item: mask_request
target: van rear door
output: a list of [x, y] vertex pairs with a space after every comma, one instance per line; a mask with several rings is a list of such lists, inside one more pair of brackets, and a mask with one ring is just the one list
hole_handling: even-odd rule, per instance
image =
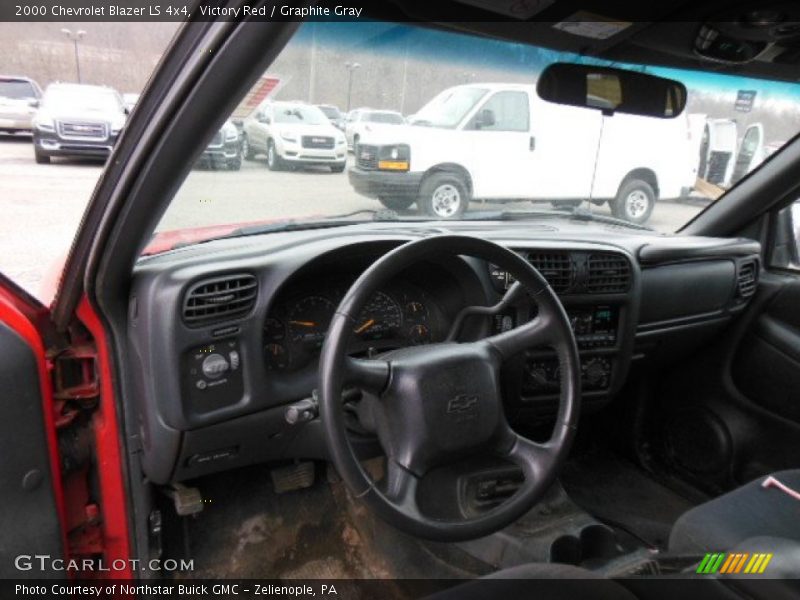
[[739, 147], [733, 172], [731, 178], [731, 185], [735, 184], [763, 161], [765, 157], [764, 146], [764, 130], [760, 122], [749, 126], [746, 130]]

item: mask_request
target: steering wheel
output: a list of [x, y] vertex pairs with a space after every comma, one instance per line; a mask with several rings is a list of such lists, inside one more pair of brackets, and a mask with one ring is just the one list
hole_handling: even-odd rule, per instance
[[[384, 255], [362, 274], [348, 291], [333, 316], [320, 358], [319, 389], [320, 412], [330, 458], [350, 492], [390, 524], [411, 535], [443, 543], [484, 537], [511, 524], [532, 508], [550, 487], [567, 455], [575, 433], [580, 407], [580, 368], [575, 338], [562, 304], [541, 274], [523, 258], [496, 243], [473, 237], [441, 235], [407, 243]], [[518, 327], [469, 344], [450, 342], [403, 348], [367, 359], [349, 357], [347, 350], [358, 316], [374, 292], [398, 273], [420, 261], [450, 254], [470, 256], [488, 261], [509, 272], [539, 307], [537, 317]], [[447, 520], [424, 515], [416, 496], [422, 478], [433, 469], [473, 457], [490, 455], [505, 459], [521, 467], [525, 479], [516, 493], [496, 507], [474, 517], [464, 513]], [[501, 396], [500, 371], [503, 362], [531, 347], [547, 345], [555, 349], [560, 363], [561, 382], [559, 404], [554, 430], [548, 442], [538, 443], [514, 433], [506, 420]], [[342, 395], [343, 385], [354, 386], [378, 398], [373, 412], [377, 437], [387, 456], [386, 476], [380, 487], [370, 478], [355, 455], [348, 438]]]

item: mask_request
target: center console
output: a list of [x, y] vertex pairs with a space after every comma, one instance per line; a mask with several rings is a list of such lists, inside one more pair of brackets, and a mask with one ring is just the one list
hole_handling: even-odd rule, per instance
[[[548, 282], [563, 304], [578, 347], [581, 364], [582, 396], [590, 404], [598, 405], [618, 391], [625, 377], [630, 362], [638, 293], [638, 272], [633, 261], [620, 252], [592, 248], [542, 249], [516, 249], [515, 251], [529, 261]], [[561, 384], [560, 366], [555, 353], [551, 348], [542, 347], [529, 350], [516, 368], [518, 374], [509, 397], [519, 398], [521, 410], [545, 416], [551, 414], [557, 407]], [[531, 317], [529, 309], [510, 309], [506, 314], [495, 315], [494, 332], [506, 331]], [[514, 281], [510, 274], [495, 266], [489, 265], [489, 280], [498, 293], [504, 294]]]

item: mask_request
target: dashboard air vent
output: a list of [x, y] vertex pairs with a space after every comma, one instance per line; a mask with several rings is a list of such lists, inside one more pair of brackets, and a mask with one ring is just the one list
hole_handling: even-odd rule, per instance
[[586, 281], [586, 289], [588, 293], [623, 293], [629, 290], [631, 277], [629, 261], [624, 257], [612, 254], [591, 254], [588, 259], [588, 273]]
[[253, 308], [257, 294], [257, 282], [255, 276], [248, 274], [238, 274], [202, 280], [191, 287], [185, 295], [183, 305], [183, 318], [185, 323], [190, 326], [198, 326], [244, 316]]
[[756, 290], [758, 279], [758, 271], [756, 262], [751, 261], [739, 264], [737, 278], [738, 297], [746, 299], [752, 297]]
[[562, 293], [568, 290], [572, 285], [574, 278], [575, 269], [573, 261], [568, 253], [532, 252], [528, 256], [528, 260], [542, 275], [548, 282], [556, 293]]

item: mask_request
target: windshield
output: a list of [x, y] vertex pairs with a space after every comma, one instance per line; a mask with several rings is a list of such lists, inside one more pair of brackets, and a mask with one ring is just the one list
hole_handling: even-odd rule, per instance
[[[224, 160], [237, 168], [193, 169], [158, 226], [158, 231], [212, 228], [197, 236], [226, 234], [248, 224], [292, 222], [293, 227], [318, 226], [320, 220], [389, 218], [401, 221], [464, 219], [496, 221], [509, 215], [530, 220], [583, 218], [674, 233], [758, 167], [800, 130], [800, 86], [796, 83], [732, 76], [709, 70], [682, 70], [654, 65], [613, 63], [527, 44], [507, 42], [403, 24], [325, 21], [304, 23], [229, 118], [241, 125], [242, 157]], [[608, 109], [621, 103], [618, 92], [599, 83], [585, 92], [595, 109], [557, 104], [539, 98], [536, 85], [542, 72], [553, 63], [597, 64], [680, 81], [687, 89], [686, 109], [673, 118], [634, 115]], [[317, 124], [337, 105], [347, 109], [343, 127], [315, 137], [272, 128], [277, 124]], [[254, 97], [274, 107], [274, 119], [241, 118], [255, 113]]]
[[121, 108], [117, 95], [111, 91], [74, 87], [76, 88], [49, 88], [46, 92], [42, 102], [43, 108], [60, 111], [74, 109], [96, 112], [119, 112]]
[[327, 122], [327, 118], [318, 107], [299, 105], [281, 105], [279, 104], [274, 107], [274, 119], [276, 123], [283, 124], [295, 124], [318, 125]]
[[436, 97], [412, 117], [411, 124], [447, 128], [453, 128], [461, 122], [487, 92], [485, 88], [467, 87], [448, 90]]
[[383, 112], [366, 112], [364, 115], [362, 120], [369, 122], [388, 124], [402, 124], [404, 121], [402, 115], [397, 113]]
[[26, 81], [12, 80], [4, 80], [0, 79], [0, 97], [3, 97], [11, 99], [29, 99], [36, 98], [36, 93], [31, 83]]
[[334, 107], [326, 106], [321, 106], [319, 107], [323, 114], [330, 119], [338, 119], [341, 115], [338, 109]]

